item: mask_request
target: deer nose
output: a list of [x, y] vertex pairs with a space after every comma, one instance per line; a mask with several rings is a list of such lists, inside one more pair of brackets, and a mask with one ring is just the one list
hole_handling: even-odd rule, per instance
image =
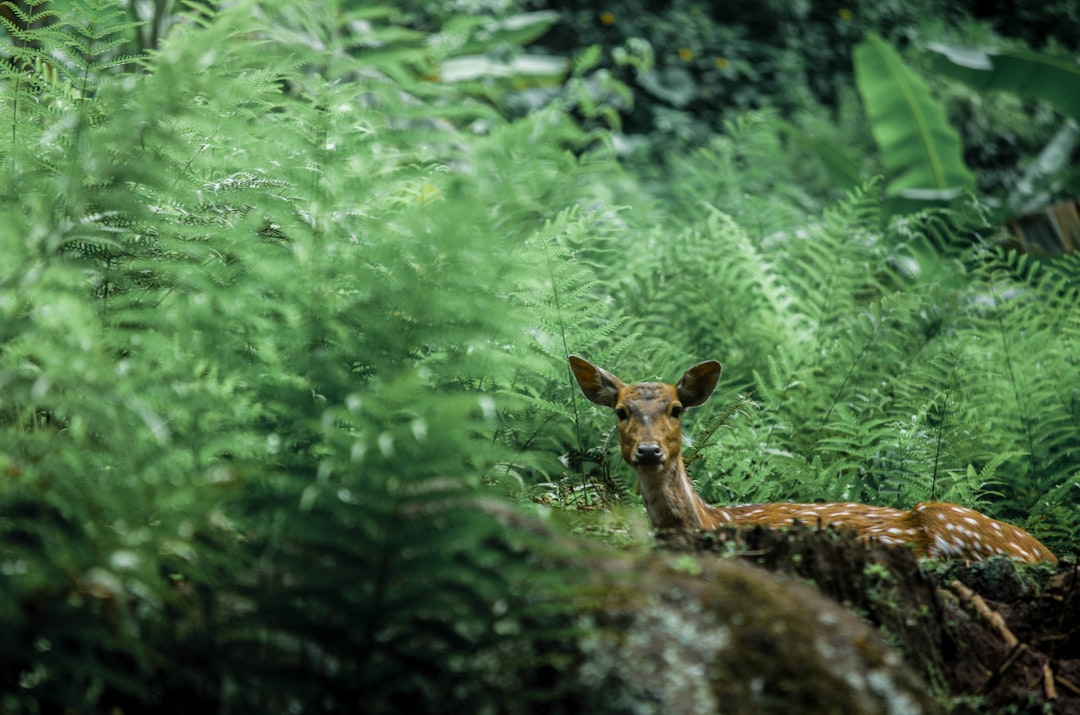
[[663, 461], [663, 452], [661, 447], [658, 443], [648, 442], [638, 444], [635, 450], [635, 455], [636, 459], [639, 464], [658, 464]]

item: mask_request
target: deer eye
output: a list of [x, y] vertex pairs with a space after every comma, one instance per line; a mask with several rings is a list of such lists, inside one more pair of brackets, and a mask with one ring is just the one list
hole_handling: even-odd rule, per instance
[[670, 413], [671, 417], [675, 419], [679, 419], [683, 413], [684, 409], [681, 405], [673, 405]]
[[623, 408], [619, 407], [615, 409], [615, 415], [619, 421], [624, 421], [628, 419], [629, 415], [627, 411]]

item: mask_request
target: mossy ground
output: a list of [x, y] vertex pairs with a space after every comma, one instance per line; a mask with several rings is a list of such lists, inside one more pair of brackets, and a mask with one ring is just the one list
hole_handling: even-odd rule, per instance
[[[1080, 574], [1075, 563], [1022, 565], [1002, 557], [977, 563], [918, 561], [908, 549], [860, 542], [848, 535], [802, 527], [784, 531], [734, 528], [693, 538], [681, 536], [661, 537], [661, 546], [678, 551], [740, 559], [770, 571], [792, 574], [811, 583], [876, 627], [930, 686], [944, 708], [951, 712], [1035, 712], [1080, 713]], [[991, 625], [985, 614], [999, 614], [1005, 629]], [[978, 610], [973, 594], [981, 598], [989, 609]], [[1015, 636], [1016, 643], [1010, 643], [1004, 629]]]

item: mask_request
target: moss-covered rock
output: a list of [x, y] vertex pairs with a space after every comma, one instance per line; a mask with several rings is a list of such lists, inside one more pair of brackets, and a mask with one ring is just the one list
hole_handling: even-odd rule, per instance
[[703, 559], [694, 563], [659, 557], [641, 561], [605, 561], [592, 570], [591, 592], [580, 615], [584, 628], [577, 642], [579, 661], [571, 676], [575, 682], [567, 701], [573, 711], [596, 713], [920, 713], [934, 710], [925, 685], [875, 631], [844, 608], [805, 585], [737, 562]]

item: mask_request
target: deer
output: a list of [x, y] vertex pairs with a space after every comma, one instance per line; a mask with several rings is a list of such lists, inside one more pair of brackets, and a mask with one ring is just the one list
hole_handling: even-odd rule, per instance
[[965, 507], [945, 502], [921, 502], [908, 510], [854, 503], [775, 503], [722, 506], [708, 505], [697, 493], [689, 477], [682, 454], [681, 416], [686, 409], [702, 405], [715, 390], [723, 367], [713, 359], [690, 367], [676, 384], [646, 381], [627, 385], [616, 376], [578, 356], [568, 356], [571, 371], [586, 399], [613, 410], [617, 420], [622, 459], [634, 470], [650, 523], [657, 532], [713, 530], [723, 526], [761, 526], [773, 529], [789, 527], [797, 522], [853, 532], [860, 541], [912, 546], [917, 558], [982, 560], [1001, 554], [1023, 562], [1057, 561], [1054, 554], [1028, 532]]

